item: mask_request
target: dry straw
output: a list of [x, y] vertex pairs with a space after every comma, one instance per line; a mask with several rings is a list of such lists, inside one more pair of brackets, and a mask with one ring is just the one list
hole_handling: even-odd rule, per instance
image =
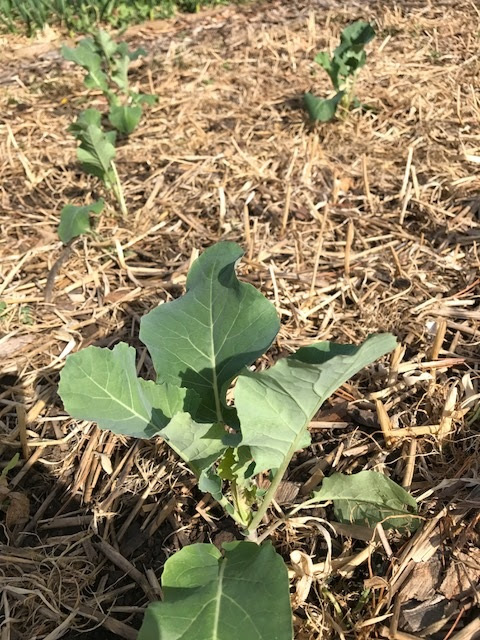
[[[83, 630], [101, 626], [121, 638], [134, 638], [143, 604], [158, 594], [158, 579], [165, 558], [186, 542], [231, 539], [231, 527], [207, 497], [195, 511], [190, 473], [160, 442], [134, 443], [66, 418], [55, 394], [58, 372], [70, 352], [88, 344], [111, 345], [121, 339], [136, 344], [143, 375], [150, 375], [150, 357], [135, 340], [141, 315], [159, 303], [181, 295], [192, 254], [220, 239], [238, 240], [248, 250], [240, 274], [275, 301], [283, 325], [270, 360], [318, 338], [357, 342], [376, 329], [395, 332], [403, 346], [391, 360], [346, 384], [312, 424], [313, 446], [294, 460], [287, 478], [305, 495], [333, 471], [354, 472], [367, 468], [383, 471], [422, 498], [422, 525], [410, 542], [333, 522], [331, 572], [325, 584], [326, 543], [311, 520], [298, 529], [281, 518], [292, 505], [281, 505], [271, 514], [272, 536], [285, 557], [296, 550], [324, 569], [308, 576], [309, 596], [299, 599], [295, 614], [296, 638], [412, 638], [401, 617], [400, 588], [414, 576], [415, 565], [443, 549], [445, 568], [454, 554], [478, 545], [478, 417], [478, 395], [465, 419], [461, 403], [478, 393], [480, 192], [478, 127], [480, 120], [478, 10], [471, 1], [363, 3], [304, 0], [221, 8], [192, 17], [133, 27], [126, 38], [152, 52], [133, 72], [141, 90], [159, 94], [159, 100], [126, 145], [118, 149], [118, 166], [132, 218], [125, 225], [111, 208], [100, 220], [96, 237], [78, 240], [65, 256], [55, 233], [61, 207], [68, 202], [80, 204], [99, 195], [100, 184], [78, 172], [73, 139], [65, 132], [85, 98], [81, 76], [60, 61], [59, 41], [30, 43], [16, 36], [3, 37], [0, 160], [0, 339], [0, 450], [4, 466], [18, 450], [22, 458], [10, 477], [12, 487], [30, 497], [30, 514], [27, 521], [1, 533], [0, 564], [5, 637], [62, 638], [69, 627]], [[341, 26], [356, 18], [373, 19], [379, 31], [359, 80], [358, 94], [373, 108], [312, 130], [298, 105], [304, 90], [328, 91], [328, 83], [311, 60], [316, 52], [336, 43]], [[474, 638], [474, 595], [466, 595], [454, 615], [443, 620], [442, 638]], [[364, 601], [364, 580], [373, 587]]]

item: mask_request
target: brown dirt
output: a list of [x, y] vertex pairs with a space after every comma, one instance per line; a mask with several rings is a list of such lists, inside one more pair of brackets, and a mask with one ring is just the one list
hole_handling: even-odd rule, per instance
[[[132, 73], [141, 88], [160, 97], [137, 131], [119, 147], [117, 164], [125, 189], [130, 216], [122, 222], [110, 195], [79, 169], [68, 125], [86, 103], [103, 106], [101, 96], [88, 97], [80, 74], [59, 59], [57, 34], [36, 43], [4, 36], [5, 63], [1, 73], [0, 120], [0, 315], [0, 459], [4, 467], [17, 451], [21, 459], [10, 474], [8, 488], [29, 498], [28, 514], [20, 511], [0, 528], [1, 606], [5, 638], [134, 638], [166, 557], [185, 544], [239, 535], [229, 521], [196, 490], [190, 473], [161, 442], [133, 442], [68, 418], [56, 394], [58, 375], [68, 353], [90, 344], [110, 346], [122, 338], [137, 347], [143, 363], [147, 353], [137, 339], [139, 318], [151, 307], [181, 295], [190, 259], [213, 242], [226, 239], [240, 242], [247, 249], [240, 273], [275, 303], [283, 324], [270, 358], [316, 340], [360, 341], [373, 331], [393, 331], [402, 345], [391, 358], [342, 387], [312, 426], [313, 445], [294, 459], [287, 477], [304, 495], [332, 471], [380, 470], [409, 489], [419, 501], [423, 525], [410, 540], [399, 535], [369, 546], [370, 532], [338, 527], [333, 542], [333, 567], [325, 572], [326, 544], [314, 521], [289, 520], [270, 534], [288, 563], [294, 549], [312, 556], [314, 570], [306, 580], [291, 572], [296, 638], [473, 638], [477, 633], [478, 591], [465, 585], [478, 558], [479, 375], [479, 163], [480, 13], [473, 2], [338, 3], [303, 0], [218, 9], [194, 17], [131, 28], [127, 38], [151, 53]], [[300, 107], [304, 90], [328, 93], [327, 76], [312, 62], [316, 51], [335, 45], [342, 26], [358, 17], [375, 21], [378, 33], [358, 81], [357, 93], [372, 109], [317, 127], [310, 127]], [[110, 205], [92, 237], [79, 239], [65, 256], [55, 231], [65, 203], [81, 204], [102, 194]], [[454, 606], [441, 608], [446, 577]], [[442, 575], [422, 590], [417, 584], [436, 571]], [[52, 288], [47, 278], [62, 255]], [[334, 560], [351, 559], [349, 569]], [[456, 582], [451, 576], [468, 566]], [[331, 518], [328, 508], [315, 515]]]

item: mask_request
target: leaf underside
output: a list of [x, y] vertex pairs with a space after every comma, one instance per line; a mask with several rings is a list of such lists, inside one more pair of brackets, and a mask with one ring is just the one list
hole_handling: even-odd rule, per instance
[[185, 547], [167, 560], [162, 578], [163, 602], [152, 603], [148, 607], [137, 640], [292, 640], [292, 620], [287, 569], [282, 559], [268, 542], [262, 545], [244, 541], [224, 544], [224, 556], [211, 544], [196, 544]]
[[228, 413], [225, 404], [225, 395], [230, 382], [245, 366], [250, 364], [269, 348], [279, 329], [279, 322], [274, 306], [258, 291], [251, 285], [238, 280], [235, 273], [235, 264], [244, 253], [239, 246], [230, 242], [223, 242], [210, 247], [193, 264], [188, 274], [186, 295], [172, 302], [161, 305], [143, 317], [140, 326], [140, 338], [149, 350], [159, 380], [194, 389], [201, 399], [201, 405], [195, 417], [198, 421], [227, 421]]
[[399, 485], [381, 473], [367, 470], [351, 475], [336, 473], [322, 481], [322, 488], [313, 495], [320, 503], [329, 500], [333, 501], [335, 516], [339, 522], [364, 526], [374, 527], [381, 521], [383, 529], [415, 530], [420, 522], [419, 518], [414, 516], [417, 512], [417, 504], [415, 499]]

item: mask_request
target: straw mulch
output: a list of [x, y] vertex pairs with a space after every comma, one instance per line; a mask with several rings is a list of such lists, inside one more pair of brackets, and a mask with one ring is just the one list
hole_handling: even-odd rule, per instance
[[[137, 337], [140, 317], [157, 304], [181, 296], [190, 259], [218, 239], [238, 240], [246, 249], [240, 273], [276, 304], [283, 325], [269, 359], [317, 339], [358, 342], [374, 331], [395, 332], [401, 345], [390, 357], [343, 386], [312, 424], [313, 445], [294, 459], [270, 520], [272, 539], [290, 567], [296, 638], [399, 638], [470, 639], [479, 635], [479, 379], [480, 104], [480, 12], [473, 1], [344, 3], [306, 0], [247, 5], [129, 29], [127, 39], [151, 53], [132, 73], [141, 88], [160, 97], [139, 128], [118, 151], [118, 165], [131, 215], [123, 222], [110, 195], [79, 170], [68, 125], [86, 103], [104, 107], [101, 96], [88, 97], [79, 72], [60, 60], [55, 33], [47, 43], [2, 37], [5, 61], [1, 74], [0, 245], [0, 457], [3, 469], [17, 452], [21, 458], [0, 485], [4, 521], [0, 529], [1, 639], [135, 638], [145, 603], [160, 596], [158, 583], [165, 558], [187, 543], [211, 540], [218, 544], [239, 534], [219, 509], [196, 489], [189, 471], [160, 441], [133, 442], [67, 417], [56, 393], [58, 373], [69, 353], [90, 344], [109, 346], [122, 339], [136, 346], [147, 376], [149, 358]], [[366, 468], [383, 471], [418, 498], [423, 523], [414, 536], [376, 535], [373, 531], [332, 523], [331, 508], [300, 512], [286, 523], [277, 521], [333, 471], [356, 472]], [[299, 106], [303, 91], [329, 92], [326, 74], [311, 61], [318, 50], [335, 46], [341, 27], [357, 17], [375, 21], [378, 33], [358, 81], [357, 94], [373, 108], [312, 129]], [[98, 224], [95, 237], [78, 239], [69, 250], [63, 249], [56, 234], [60, 209], [66, 203], [80, 204], [103, 195], [111, 205]], [[327, 535], [332, 538], [333, 563], [326, 563]]]

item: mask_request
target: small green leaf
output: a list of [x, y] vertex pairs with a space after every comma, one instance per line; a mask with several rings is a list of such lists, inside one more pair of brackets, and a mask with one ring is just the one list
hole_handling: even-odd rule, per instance
[[150, 438], [159, 433], [177, 413], [194, 409], [196, 402], [195, 394], [183, 389], [166, 384], [158, 384], [137, 377], [135, 363], [135, 349], [123, 343], [119, 343], [111, 350], [91, 346], [67, 357], [65, 365], [61, 373], [58, 392], [68, 413], [78, 419], [95, 421], [100, 428], [110, 430], [115, 433], [140, 438]]
[[335, 58], [330, 58], [329, 53], [325, 52], [319, 52], [314, 59], [316, 63], [320, 65], [328, 74], [332, 82], [334, 89], [338, 91], [340, 89], [339, 84], [338, 70], [338, 66], [335, 61]]
[[151, 94], [140, 94], [131, 92], [131, 98], [134, 103], [146, 104], [150, 106], [154, 105], [158, 101], [158, 96]]
[[210, 493], [215, 500], [220, 501], [222, 498], [222, 480], [216, 472], [214, 468], [210, 467], [209, 469], [203, 469], [199, 477], [198, 486], [201, 491], [205, 493]]
[[132, 106], [124, 105], [112, 105], [109, 112], [109, 120], [113, 127], [122, 133], [127, 134], [132, 133], [139, 123], [142, 115], [142, 107], [139, 105]]
[[139, 57], [144, 56], [144, 58], [147, 54], [147, 51], [141, 47], [138, 47], [136, 50], [132, 51], [128, 51], [128, 56], [130, 59], [130, 61], [134, 61], [138, 59]]
[[111, 60], [117, 51], [118, 47], [117, 43], [111, 37], [109, 33], [103, 30], [99, 30], [94, 37], [94, 44], [98, 53], [100, 53], [107, 61]]
[[112, 165], [116, 153], [114, 145], [115, 141], [115, 132], [104, 132], [101, 126], [101, 113], [95, 109], [88, 109], [79, 115], [77, 119], [69, 128], [80, 144], [77, 150], [77, 156], [83, 168], [86, 172], [99, 178], [104, 182], [107, 187], [111, 187], [114, 180]]
[[91, 39], [86, 39], [81, 41], [77, 47], [73, 49], [65, 46], [62, 47], [62, 54], [65, 60], [74, 62], [88, 71], [84, 81], [87, 88], [98, 89], [102, 91], [108, 91], [108, 80], [106, 75], [101, 68], [102, 64], [101, 56], [96, 52], [94, 44]]
[[366, 61], [366, 55], [364, 48], [375, 36], [375, 32], [373, 28], [369, 23], [361, 21], [357, 21], [346, 27], [342, 32], [340, 45], [335, 49], [332, 60], [332, 67], [336, 67], [335, 73], [345, 78], [349, 76], [354, 76], [364, 65]]
[[321, 99], [308, 92], [304, 94], [304, 100], [305, 106], [310, 118], [314, 122], [326, 122], [331, 120], [334, 118], [338, 105], [345, 94], [345, 91], [339, 91], [335, 96], [329, 99]]
[[6, 464], [2, 471], [0, 475], [0, 477], [5, 478], [6, 478], [9, 472], [15, 468], [20, 458], [20, 457], [19, 453], [16, 453]]
[[329, 73], [331, 69], [331, 60], [327, 52], [323, 51], [324, 52], [320, 52], [315, 56], [314, 61], [318, 64], [323, 68]]
[[[375, 35], [374, 29], [368, 22], [356, 21], [342, 31], [339, 44], [334, 51], [331, 58], [327, 52], [321, 52], [315, 57], [315, 61], [327, 72], [337, 93], [335, 97], [329, 100], [322, 101], [309, 94], [305, 95], [306, 107], [312, 120], [328, 121], [332, 119], [339, 100], [343, 97], [346, 90], [351, 94], [353, 87], [353, 81], [360, 68], [366, 63], [366, 54], [364, 50], [365, 45], [372, 40]], [[349, 101], [354, 97], [350, 95]]]
[[335, 517], [342, 523], [351, 523], [364, 526], [375, 527], [380, 521], [384, 529], [393, 529], [414, 531], [421, 522], [415, 515], [418, 509], [416, 501], [412, 496], [396, 483], [381, 473], [370, 471], [364, 471], [351, 475], [336, 473], [322, 481], [321, 489], [313, 494], [320, 503], [329, 500], [333, 501]]
[[253, 473], [254, 464], [251, 452], [249, 448], [244, 446], [233, 447], [228, 448], [218, 465], [217, 472], [222, 479], [230, 481], [234, 481], [241, 486], [249, 486], [249, 480]]
[[223, 242], [210, 247], [193, 264], [188, 274], [185, 295], [177, 300], [161, 305], [143, 317], [140, 324], [140, 338], [149, 350], [159, 380], [195, 390], [201, 399], [201, 405], [197, 415], [192, 416], [199, 422], [227, 422], [228, 412], [225, 399], [226, 391], [231, 381], [245, 366], [250, 364], [268, 349], [279, 329], [279, 322], [274, 306], [268, 301], [251, 285], [238, 281], [235, 272], [235, 265], [243, 254], [242, 248], [232, 242]]
[[360, 346], [323, 342], [299, 349], [295, 354], [280, 360], [270, 369], [254, 373], [245, 370], [238, 377], [235, 388], [235, 401], [242, 432], [242, 445], [249, 446], [256, 464], [255, 472], [278, 468], [291, 459], [296, 451], [309, 445], [310, 439], [307, 427], [310, 421], [326, 399], [347, 380], [364, 367], [395, 348], [396, 344], [395, 338], [389, 334], [372, 335]]
[[365, 47], [376, 35], [373, 26], [369, 23], [364, 21], [358, 20], [344, 28], [341, 34], [341, 45], [336, 49], [336, 53], [342, 44], [349, 47]]
[[104, 206], [103, 198], [99, 200], [88, 205], [84, 206], [67, 205], [62, 208], [60, 216], [60, 223], [58, 229], [58, 234], [61, 241], [65, 244], [74, 238], [91, 230], [90, 221], [90, 214], [100, 214]]
[[162, 578], [163, 601], [150, 604], [146, 611], [144, 621], [137, 640], [292, 640], [293, 636], [288, 576], [285, 564], [269, 542], [259, 545], [250, 542], [238, 541], [224, 544], [224, 556], [211, 544], [196, 544], [185, 547], [167, 560]]

